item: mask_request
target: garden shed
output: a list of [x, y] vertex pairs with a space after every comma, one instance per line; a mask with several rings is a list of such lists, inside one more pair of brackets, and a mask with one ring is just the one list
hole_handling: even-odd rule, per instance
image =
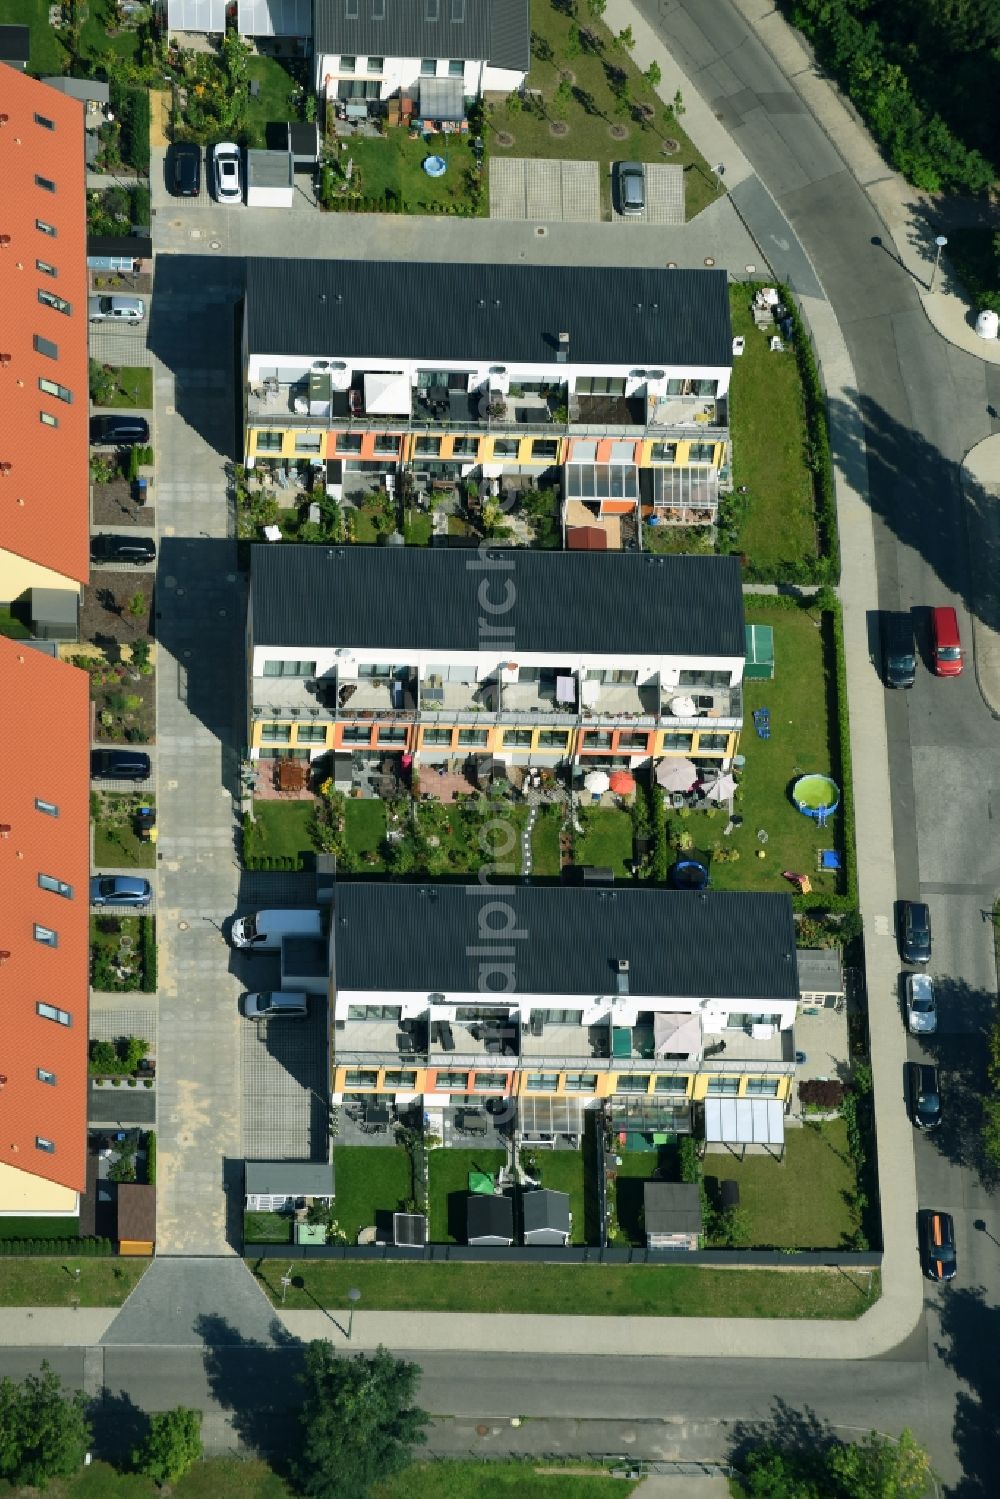
[[293, 157], [286, 151], [251, 150], [247, 151], [247, 207], [291, 208], [294, 204], [295, 186], [294, 180]]
[[509, 1197], [474, 1193], [467, 1198], [467, 1241], [470, 1246], [511, 1246], [513, 1242], [513, 1203]]
[[248, 1211], [280, 1212], [294, 1209], [296, 1202], [301, 1199], [311, 1198], [329, 1202], [334, 1198], [334, 1171], [331, 1163], [318, 1163], [287, 1161], [254, 1162], [246, 1161], [245, 1166], [245, 1206]]
[[156, 1190], [154, 1185], [120, 1182], [117, 1188], [117, 1227], [116, 1234], [121, 1255], [150, 1256], [154, 1251], [156, 1235]]
[[697, 1250], [699, 1237], [703, 1228], [699, 1185], [695, 1183], [677, 1183], [646, 1181], [643, 1194], [644, 1218], [647, 1247], [651, 1249], [676, 1249], [690, 1251]]
[[567, 1193], [546, 1189], [525, 1192], [522, 1198], [523, 1236], [525, 1245], [565, 1247], [569, 1241], [571, 1229], [570, 1198]]
[[774, 659], [773, 626], [748, 623], [745, 627], [745, 655], [744, 678], [750, 680], [770, 680], [774, 678]]
[[320, 159], [320, 139], [318, 122], [287, 122], [288, 148], [295, 169], [314, 168]]

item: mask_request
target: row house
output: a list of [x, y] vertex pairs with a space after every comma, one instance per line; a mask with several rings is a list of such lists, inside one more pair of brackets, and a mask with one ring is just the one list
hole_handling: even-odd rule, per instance
[[736, 753], [743, 721], [742, 688], [745, 630], [739, 562], [733, 557], [483, 549], [324, 546], [282, 543], [252, 546], [247, 631], [248, 741], [252, 758], [313, 758], [332, 752], [336, 783], [350, 784], [351, 766], [397, 753], [420, 765], [443, 767], [483, 756], [506, 765], [633, 767], [665, 755], [685, 755], [698, 763], [728, 766]]
[[728, 396], [733, 357], [726, 272], [645, 268], [257, 259], [247, 261], [243, 337], [245, 462], [255, 480], [305, 481], [350, 506], [378, 488], [419, 506], [439, 492], [468, 496], [470, 486], [503, 499], [533, 485], [558, 492], [566, 545], [641, 546], [643, 524], [711, 524], [720, 492], [731, 486]]
[[698, 893], [642, 887], [453, 886], [336, 881], [331, 916], [331, 1082], [336, 1101], [387, 1093], [398, 1106], [421, 1100], [431, 1121], [445, 1108], [517, 1097], [522, 1118], [544, 1116], [545, 1100], [561, 1099], [561, 1117], [613, 1100], [610, 1115], [637, 1119], [636, 1129], [690, 1133], [694, 1109], [716, 1096], [787, 1107], [795, 1065], [794, 1023], [799, 996], [792, 901], [784, 894], [709, 891]]

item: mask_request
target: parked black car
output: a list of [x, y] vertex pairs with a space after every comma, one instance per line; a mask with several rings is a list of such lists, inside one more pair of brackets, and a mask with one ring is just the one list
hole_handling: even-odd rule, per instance
[[924, 1272], [930, 1279], [941, 1282], [951, 1281], [957, 1273], [957, 1258], [953, 1218], [950, 1214], [936, 1210], [925, 1210], [920, 1213], [920, 1226], [921, 1248]]
[[884, 679], [886, 685], [893, 688], [912, 688], [915, 682], [916, 670], [916, 650], [911, 614], [897, 611], [883, 611], [881, 617]]
[[90, 554], [92, 562], [126, 562], [136, 564], [152, 563], [155, 559], [156, 553], [155, 541], [147, 537], [122, 534], [99, 533], [92, 536], [90, 544]]
[[91, 751], [91, 778], [98, 780], [128, 780], [139, 781], [148, 779], [151, 773], [151, 763], [148, 754], [129, 750], [103, 749]]
[[911, 1118], [915, 1127], [922, 1130], [929, 1130], [937, 1127], [941, 1120], [941, 1103], [938, 1068], [931, 1064], [908, 1062], [907, 1067], [907, 1089]]
[[196, 143], [179, 143], [172, 148], [169, 177], [172, 194], [179, 196], [199, 196], [201, 184], [201, 149]]
[[913, 964], [924, 964], [930, 962], [931, 952], [931, 931], [929, 909], [925, 902], [904, 901], [900, 903], [900, 950], [903, 961]]
[[131, 415], [115, 415], [96, 415], [90, 419], [90, 442], [94, 445], [129, 446], [148, 443], [150, 434], [148, 423], [144, 418]]

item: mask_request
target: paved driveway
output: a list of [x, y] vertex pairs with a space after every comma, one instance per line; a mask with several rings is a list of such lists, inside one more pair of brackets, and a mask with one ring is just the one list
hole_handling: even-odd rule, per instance
[[646, 162], [644, 166], [646, 207], [641, 215], [622, 216], [612, 204], [612, 219], [617, 224], [629, 225], [648, 224], [681, 226], [685, 223], [684, 174], [681, 166]]
[[[326, 1045], [326, 1005], [322, 997], [311, 997], [309, 1015], [304, 1021], [286, 1018], [257, 1022], [241, 1019], [241, 1053], [243, 1153], [246, 1160], [324, 1160], [328, 1157]], [[256, 958], [258, 984], [277, 983], [277, 962]], [[264, 969], [275, 969], [273, 976], [265, 978]]]
[[598, 221], [602, 218], [599, 171], [597, 162], [547, 159], [529, 159], [497, 156], [490, 160], [490, 203], [492, 219], [585, 222]]

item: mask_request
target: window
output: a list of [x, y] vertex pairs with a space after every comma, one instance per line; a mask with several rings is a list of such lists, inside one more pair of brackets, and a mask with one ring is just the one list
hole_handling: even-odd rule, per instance
[[688, 446], [688, 464], [710, 464], [714, 461], [715, 444], [708, 442], [690, 442]]
[[34, 179], [37, 186], [51, 193], [56, 193], [56, 185], [54, 181], [36, 173]]
[[325, 725], [308, 725], [299, 723], [297, 734], [297, 743], [326, 743], [327, 731]]
[[612, 738], [611, 731], [586, 730], [584, 737], [583, 748], [590, 750], [610, 749]]
[[751, 1078], [746, 1079], [746, 1094], [756, 1096], [777, 1097], [779, 1090], [779, 1080], [768, 1078]]
[[465, 1091], [468, 1081], [468, 1071], [438, 1071], [436, 1077], [436, 1087], [446, 1089], [457, 1089]]
[[359, 677], [373, 679], [383, 679], [388, 682], [393, 678], [393, 666], [387, 663], [369, 662], [371, 663], [359, 663], [358, 670]]
[[452, 450], [453, 456], [476, 457], [478, 452], [478, 439], [471, 437], [456, 437], [453, 442]]
[[279, 743], [291, 743], [291, 725], [271, 722], [262, 724], [261, 738], [266, 742]]
[[264, 677], [315, 677], [317, 664], [315, 660], [285, 660], [272, 659], [264, 661], [263, 672]]
[[353, 73], [356, 69], [356, 56], [352, 55], [341, 55], [340, 62], [340, 71], [344, 73]]
[[34, 122], [41, 127], [50, 131], [55, 131], [55, 124], [53, 120], [36, 112], [34, 114]]
[[415, 454], [425, 456], [439, 456], [441, 448], [441, 439], [437, 437], [422, 436], [415, 439]]
[[322, 434], [316, 433], [300, 433], [295, 435], [295, 449], [297, 453], [316, 454], [321, 453]]
[[728, 746], [728, 735], [724, 733], [712, 733], [700, 732], [698, 739], [698, 753], [725, 752]]
[[453, 77], [464, 77], [464, 61], [460, 59], [449, 59], [448, 66], [448, 76]]
[[399, 1023], [402, 1009], [401, 1005], [353, 1005], [348, 1007], [347, 1019], [355, 1021]]
[[35, 1140], [36, 1148], [44, 1152], [54, 1154], [56, 1149], [54, 1142], [44, 1137], [38, 1136]]
[[538, 737], [538, 748], [566, 750], [568, 741], [567, 731], [541, 730]]
[[361, 1069], [355, 1070], [347, 1069], [345, 1077], [345, 1088], [360, 1088], [373, 1089], [377, 1087], [378, 1077], [377, 1070]]
[[488, 742], [488, 730], [460, 729], [458, 735], [458, 745], [463, 745], [485, 747]]
[[375, 437], [374, 452], [379, 455], [398, 457], [399, 451], [399, 436], [379, 434]]
[[510, 1018], [508, 1008], [502, 1008], [478, 1006], [461, 1006], [456, 1006], [455, 1013], [456, 1023], [465, 1024], [485, 1023], [495, 1026], [507, 1026]]
[[572, 1091], [595, 1092], [597, 1085], [597, 1073], [566, 1073], [564, 1081], [566, 1091]]
[[378, 744], [405, 744], [407, 731], [403, 726], [383, 726], [378, 727]]
[[67, 1027], [71, 1026], [72, 1020], [70, 1013], [55, 1006], [42, 1002], [36, 1002], [36, 1012], [40, 1017], [48, 1019]]
[[495, 439], [493, 445], [493, 459], [517, 459], [519, 446], [517, 439]]
[[505, 747], [531, 747], [532, 729], [515, 729], [504, 731], [503, 742]]
[[37, 258], [36, 259], [36, 269], [40, 272], [54, 278], [58, 276], [58, 269], [52, 264]]
[[40, 888], [67, 898], [73, 898], [73, 887], [67, 883], [47, 874], [39, 873], [38, 878], [38, 884]]
[[43, 288], [39, 288], [37, 292], [37, 298], [40, 303], [60, 312], [66, 315], [72, 315], [72, 306], [68, 301]]
[[532, 457], [535, 461], [556, 459], [558, 455], [559, 445], [556, 440], [542, 439], [535, 439], [532, 446]]
[[663, 463], [672, 464], [676, 462], [677, 452], [677, 442], [654, 442], [651, 446], [651, 462], [656, 463]]
[[645, 752], [648, 748], [648, 734], [644, 732], [634, 732], [622, 731], [619, 736], [619, 748], [623, 750], [632, 750]]
[[688, 1086], [688, 1076], [664, 1074], [656, 1076], [654, 1084], [655, 1093], [679, 1094], [686, 1097]]
[[424, 730], [423, 737], [423, 744], [428, 746], [433, 745], [445, 745], [450, 746], [452, 742], [452, 729], [439, 729], [429, 728]]
[[695, 394], [702, 397], [709, 396], [716, 397], [718, 389], [718, 380], [705, 378], [703, 379], [696, 379], [692, 382]]
[[618, 1074], [616, 1088], [617, 1092], [645, 1093], [649, 1091], [650, 1075], [637, 1073], [627, 1074]]
[[36, 219], [36, 229], [40, 232], [50, 237], [57, 237], [58, 232], [56, 227], [40, 219]]
[[532, 1012], [535, 1018], [540, 1018], [543, 1025], [570, 1025], [577, 1026], [581, 1025], [582, 1010], [576, 1009], [536, 1009]]
[[693, 736], [689, 733], [665, 732], [663, 736], [663, 751], [679, 751], [686, 754], [691, 750]]
[[625, 393], [625, 378], [609, 378], [595, 377], [593, 378], [578, 378], [575, 383], [575, 391], [576, 395], [607, 396], [614, 396], [623, 397]]
[[40, 411], [39, 416], [41, 423], [52, 428], [57, 428], [59, 424], [58, 418], [50, 413], [44, 411]]
[[737, 1095], [739, 1091], [739, 1077], [709, 1077], [707, 1091], [709, 1095]]
[[779, 1028], [781, 1017], [777, 1014], [730, 1012], [726, 1022], [726, 1029], [749, 1031], [753, 1025], [764, 1025]]
[[431, 77], [435, 76], [437, 66], [435, 58], [422, 58], [420, 64], [420, 76], [426, 76]]
[[360, 454], [362, 445], [362, 438], [360, 434], [338, 433], [336, 437], [336, 449], [339, 454]]
[[34, 923], [33, 928], [34, 939], [40, 943], [54, 948], [58, 947], [58, 933], [54, 930], [38, 923]]
[[559, 1077], [557, 1073], [528, 1073], [526, 1084], [528, 1091], [539, 1092], [557, 1092]]
[[33, 346], [36, 352], [40, 353], [54, 360], [58, 359], [59, 355], [58, 345], [55, 343], [39, 335], [35, 334], [33, 338]]
[[406, 1090], [415, 1089], [417, 1080], [417, 1072], [413, 1070], [386, 1070], [384, 1077], [384, 1084], [387, 1089], [395, 1089]]
[[55, 1073], [45, 1068], [40, 1067], [36, 1069], [36, 1076], [39, 1081], [49, 1085], [56, 1085], [57, 1081], [57, 1077]]
[[367, 60], [367, 72], [370, 74], [381, 74], [383, 70], [384, 62], [383, 57], [369, 56]]
[[283, 444], [283, 434], [279, 432], [272, 432], [258, 431], [256, 435], [256, 452], [280, 452]]
[[371, 725], [348, 725], [343, 728], [342, 742], [346, 744], [371, 744]]
[[692, 670], [681, 670], [678, 674], [678, 686], [683, 687], [718, 689], [727, 689], [730, 685], [730, 673]]
[[35, 797], [35, 809], [47, 815], [53, 817], [59, 817], [59, 809], [58, 805], [40, 798]]
[[507, 1082], [507, 1073], [501, 1073], [497, 1074], [477, 1072], [474, 1076], [474, 1087], [476, 1091], [487, 1092], [506, 1092]]
[[43, 377], [38, 378], [38, 387], [41, 392], [55, 397], [68, 404], [72, 403], [73, 395], [70, 389], [58, 383]]

